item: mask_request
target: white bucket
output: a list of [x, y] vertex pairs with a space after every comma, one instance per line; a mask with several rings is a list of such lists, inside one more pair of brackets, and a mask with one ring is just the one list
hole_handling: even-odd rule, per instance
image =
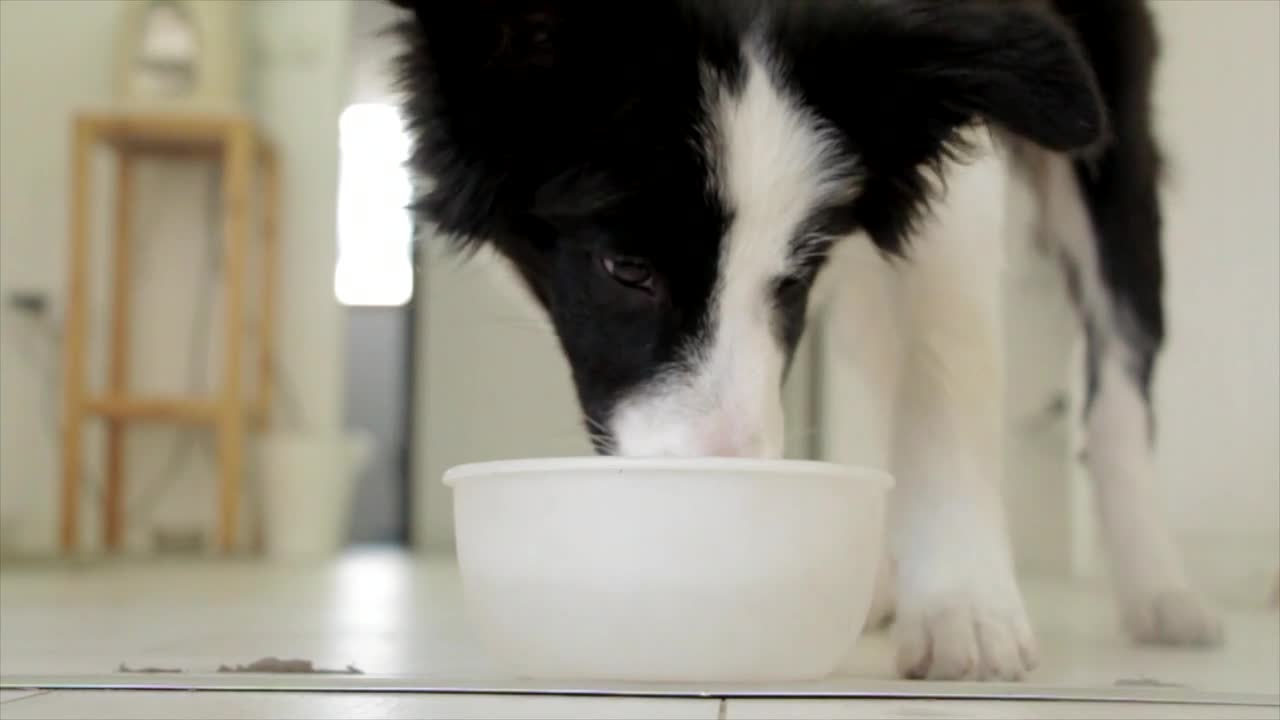
[[262, 440], [262, 480], [264, 547], [267, 557], [279, 559], [300, 559], [328, 557], [338, 553], [348, 536], [354, 484], [370, 458], [373, 444], [370, 435], [360, 432], [313, 434], [271, 434]]

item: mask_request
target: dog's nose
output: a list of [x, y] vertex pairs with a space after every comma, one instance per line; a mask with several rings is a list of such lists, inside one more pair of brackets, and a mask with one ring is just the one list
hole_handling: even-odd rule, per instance
[[619, 455], [637, 457], [716, 457], [772, 459], [781, 457], [783, 452], [784, 427], [781, 412], [774, 414], [720, 411], [701, 414], [683, 413], [668, 415], [631, 408], [614, 417], [611, 426], [614, 441], [612, 449]]

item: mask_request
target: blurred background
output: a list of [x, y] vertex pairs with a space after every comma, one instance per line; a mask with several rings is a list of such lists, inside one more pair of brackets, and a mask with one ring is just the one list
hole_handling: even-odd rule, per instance
[[[105, 557], [103, 505], [111, 491], [120, 496], [119, 552], [131, 558], [218, 555], [225, 524], [216, 423], [187, 418], [172, 399], [219, 397], [226, 375], [228, 273], [226, 191], [249, 198], [246, 251], [242, 302], [247, 319], [274, 309], [274, 320], [245, 324], [243, 395], [252, 398], [262, 377], [274, 377], [264, 423], [246, 423], [242, 484], [233, 544], [253, 557], [322, 560], [351, 545], [403, 546], [418, 554], [451, 551], [451, 499], [439, 480], [445, 468], [468, 460], [587, 453], [563, 362], [545, 323], [484, 256], [464, 265], [439, 255], [428, 228], [417, 227], [402, 209], [411, 192], [389, 61], [396, 48], [384, 32], [398, 11], [374, 0], [273, 0], [269, 2], [150, 2], [142, 0], [1, 0], [0, 10], [0, 561], [10, 568], [64, 558], [61, 426], [68, 406], [63, 362], [76, 298], [70, 291], [76, 118], [113, 118], [124, 112], [243, 119], [278, 163], [279, 199], [274, 207], [255, 172], [230, 177], [217, 152], [184, 150], [182, 138], [222, 131], [138, 125], [92, 146], [88, 159], [83, 354], [84, 397], [122, 400], [115, 411], [86, 415], [74, 556]], [[1155, 388], [1162, 498], [1195, 573], [1219, 596], [1262, 597], [1280, 567], [1280, 89], [1280, 4], [1239, 0], [1153, 2], [1165, 48], [1155, 104], [1169, 163], [1166, 202], [1170, 338]], [[1029, 571], [1075, 577], [1099, 572], [1087, 488], [1076, 461], [1078, 343], [1055, 269], [1034, 255], [1014, 254], [1007, 281], [1010, 368], [1008, 493], [1020, 563]], [[850, 460], [867, 430], [855, 414], [857, 387], [842, 372], [820, 330], [810, 333], [787, 389], [790, 455]], [[131, 242], [123, 265], [112, 253], [121, 146], [133, 157]], [[119, 329], [111, 300], [124, 266], [128, 292], [127, 350], [112, 350]], [[276, 273], [261, 273], [264, 218], [276, 217], [279, 231]], [[258, 347], [264, 322], [271, 328], [266, 352]], [[117, 353], [129, 357], [127, 372], [112, 367]], [[111, 465], [123, 467], [112, 491]], [[225, 71], [193, 73], [202, 63]]]

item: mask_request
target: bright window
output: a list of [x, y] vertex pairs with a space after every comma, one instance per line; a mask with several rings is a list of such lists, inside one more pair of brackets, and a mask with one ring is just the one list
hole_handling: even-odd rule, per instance
[[338, 256], [334, 282], [336, 298], [344, 305], [365, 306], [399, 306], [408, 302], [413, 292], [413, 270], [411, 260], [412, 222], [406, 208], [411, 198], [411, 182], [405, 166], [410, 144], [396, 108], [385, 104], [357, 104], [347, 107], [340, 117], [340, 174], [338, 204]]

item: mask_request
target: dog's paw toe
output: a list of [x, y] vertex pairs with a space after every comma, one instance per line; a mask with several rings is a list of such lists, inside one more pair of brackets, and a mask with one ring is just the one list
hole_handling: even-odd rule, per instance
[[1130, 634], [1138, 641], [1146, 644], [1203, 647], [1217, 646], [1223, 642], [1224, 634], [1218, 618], [1199, 596], [1191, 590], [1178, 589], [1143, 594], [1126, 603], [1125, 621]]
[[897, 619], [898, 637], [897, 668], [902, 676], [914, 679], [947, 680], [1019, 680], [1037, 665], [1037, 650], [1023, 610], [995, 610], [970, 604], [959, 604], [913, 612], [900, 612]]

